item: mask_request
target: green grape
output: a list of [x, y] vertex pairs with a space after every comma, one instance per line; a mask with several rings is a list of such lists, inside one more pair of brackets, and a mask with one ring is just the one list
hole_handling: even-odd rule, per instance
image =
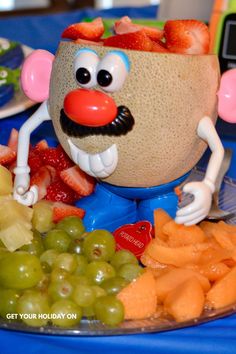
[[60, 268], [54, 268], [51, 273], [50, 276], [50, 278], [51, 282], [65, 280], [63, 279], [68, 279], [70, 275], [71, 274], [64, 269]]
[[116, 244], [113, 236], [109, 231], [103, 230], [94, 230], [85, 237], [83, 244], [83, 252], [89, 261], [97, 261], [95, 260], [104, 261], [110, 261], [115, 253]]
[[101, 283], [107, 279], [114, 277], [116, 274], [114, 269], [109, 263], [102, 261], [94, 261], [90, 263], [89, 263], [86, 269], [85, 276], [89, 278], [92, 282], [94, 284], [100, 285]]
[[119, 300], [113, 295], [105, 295], [107, 296], [100, 297], [95, 300], [94, 307], [95, 317], [103, 323], [110, 326], [115, 326], [123, 322], [124, 318], [124, 309], [123, 305], [120, 300]]
[[20, 250], [25, 251], [38, 257], [44, 252], [44, 247], [42, 237], [39, 231], [35, 230], [33, 232], [33, 238], [30, 244], [25, 245], [20, 248]]
[[41, 233], [43, 233], [47, 232], [51, 229], [52, 229], [54, 225], [52, 220], [53, 216], [53, 211], [51, 203], [47, 201], [40, 201], [34, 205], [33, 208], [33, 215], [32, 222], [33, 228], [37, 230]]
[[64, 299], [66, 300], [60, 300], [56, 302], [52, 305], [51, 310], [52, 323], [57, 326], [65, 328], [68, 327], [72, 327], [80, 323], [82, 316], [82, 311], [80, 307], [70, 300]]
[[80, 255], [76, 255], [76, 258], [77, 264], [76, 268], [74, 272], [75, 275], [81, 275], [85, 274], [86, 269], [88, 264], [88, 262], [85, 256], [78, 254]]
[[65, 231], [70, 235], [72, 239], [80, 239], [82, 238], [84, 233], [85, 233], [85, 228], [82, 221], [79, 217], [73, 216], [68, 216], [61, 220], [56, 226], [56, 227]]
[[73, 286], [82, 285], [91, 285], [91, 280], [84, 275], [72, 275], [74, 274], [70, 275], [70, 278], [69, 278], [73, 285]]
[[134, 254], [128, 250], [120, 250], [116, 252], [112, 258], [110, 264], [116, 269], [117, 269], [122, 265], [128, 263], [138, 264], [138, 261]]
[[118, 269], [117, 274], [118, 275], [121, 277], [122, 277], [128, 281], [129, 282], [130, 282], [135, 279], [139, 276], [144, 272], [144, 270], [140, 265], [131, 263], [126, 263], [128, 264], [124, 264]]
[[68, 250], [71, 240], [70, 236], [68, 235], [66, 231], [59, 229], [51, 229], [46, 235], [44, 239], [44, 243], [45, 249], [54, 249], [58, 251], [59, 252], [65, 252]]
[[59, 254], [59, 252], [54, 249], [50, 249], [45, 251], [41, 254], [40, 259], [41, 263], [47, 263], [50, 267], [51, 268], [53, 267], [56, 260]]
[[53, 302], [63, 299], [67, 299], [71, 297], [73, 290], [73, 286], [71, 282], [67, 279], [62, 279], [64, 280], [60, 280], [52, 282], [51, 282], [48, 288], [48, 294], [50, 298], [51, 298]]
[[91, 306], [85, 307], [82, 308], [82, 313], [83, 317], [89, 318], [93, 318], [95, 316], [94, 307], [92, 304]]
[[5, 256], [10, 253], [5, 247], [0, 247], [0, 259], [4, 257]]
[[92, 288], [95, 293], [96, 298], [107, 295], [106, 291], [100, 286], [96, 285], [92, 285]]
[[17, 252], [8, 254], [4, 257], [0, 259], [0, 286], [7, 288], [20, 289], [25, 289], [36, 286], [41, 279], [43, 275], [41, 265], [39, 259], [35, 256], [23, 251], [19, 251]]
[[79, 255], [83, 253], [83, 240], [81, 239], [74, 239], [72, 240], [71, 240], [68, 250], [68, 252], [77, 254]]
[[41, 291], [47, 291], [48, 286], [50, 282], [50, 276], [51, 275], [47, 274], [44, 273], [42, 278], [38, 283], [35, 288]]
[[44, 273], [47, 274], [51, 272], [51, 266], [46, 262], [41, 262], [41, 266]]
[[36, 327], [41, 326], [45, 326], [48, 321], [48, 316], [50, 312], [48, 298], [46, 294], [39, 291], [33, 290], [27, 290], [19, 299], [17, 303], [17, 307], [18, 317], [27, 325]]
[[111, 278], [104, 281], [101, 285], [101, 287], [105, 290], [107, 294], [111, 295], [116, 294], [129, 283], [127, 280], [119, 276], [118, 276]]
[[76, 256], [75, 254], [65, 253], [60, 253], [57, 257], [54, 263], [54, 267], [57, 268], [61, 268], [65, 270], [70, 273], [73, 273], [75, 270], [77, 265]]
[[0, 316], [4, 318], [6, 318], [6, 315], [9, 314], [14, 313], [15, 315], [17, 311], [16, 308], [17, 302], [20, 296], [20, 294], [19, 290], [10, 289], [6, 289], [0, 288]]
[[86, 307], [91, 306], [94, 302], [96, 298], [96, 296], [95, 292], [91, 286], [87, 285], [77, 285], [74, 290], [72, 296], [73, 301], [78, 305], [81, 307]]

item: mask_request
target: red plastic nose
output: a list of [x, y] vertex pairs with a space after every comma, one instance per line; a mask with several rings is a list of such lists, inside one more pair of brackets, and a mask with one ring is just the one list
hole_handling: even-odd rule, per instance
[[87, 126], [96, 127], [102, 126], [107, 124], [114, 120], [117, 114], [117, 108], [115, 103], [113, 99], [104, 93], [94, 90], [81, 89], [77, 89], [72, 91], [67, 94], [64, 100], [64, 110], [67, 116], [72, 120], [79, 124]]

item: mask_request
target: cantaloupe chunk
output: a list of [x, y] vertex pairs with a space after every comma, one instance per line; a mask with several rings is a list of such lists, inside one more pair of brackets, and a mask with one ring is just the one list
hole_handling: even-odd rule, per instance
[[155, 288], [155, 279], [151, 271], [146, 271], [135, 280], [129, 284], [125, 287], [118, 293], [117, 298], [123, 303], [125, 315], [125, 319], [144, 319], [150, 317], [155, 314], [157, 305], [157, 298]]
[[219, 247], [215, 249], [216, 248], [209, 247], [207, 250], [203, 251], [199, 260], [199, 264], [202, 265], [212, 263], [216, 263], [229, 259], [233, 256], [234, 252], [231, 250], [224, 249]]
[[205, 299], [204, 293], [201, 284], [197, 278], [190, 278], [171, 291], [166, 298], [164, 304], [164, 308], [168, 313], [172, 315], [177, 322], [181, 322], [190, 320], [199, 317], [203, 311]]
[[211, 308], [217, 309], [229, 305], [233, 304], [236, 300], [236, 266], [222, 278], [214, 284], [207, 294], [206, 297], [207, 301], [207, 305]]
[[157, 296], [160, 301], [164, 301], [164, 300], [169, 293], [174, 289], [187, 280], [195, 277], [197, 278], [205, 293], [206, 292], [210, 289], [210, 284], [208, 278], [193, 270], [189, 269], [180, 268], [176, 268], [171, 270], [165, 274], [161, 276], [156, 279], [156, 290]]
[[211, 282], [217, 281], [227, 274], [230, 270], [230, 269], [226, 264], [222, 262], [217, 262], [219, 263], [211, 263], [203, 265], [187, 265], [186, 268], [189, 269], [193, 270], [201, 274], [207, 278]]
[[173, 220], [164, 225], [162, 230], [164, 234], [168, 235], [168, 245], [171, 247], [177, 247], [189, 245], [203, 242], [207, 239], [206, 238], [204, 233], [199, 226], [196, 225], [188, 226], [176, 224]]
[[155, 234], [155, 238], [159, 238], [163, 240], [166, 240], [167, 238], [165, 234], [163, 233], [162, 229], [165, 224], [172, 220], [172, 219], [168, 213], [162, 209], [157, 209], [155, 210], [154, 211], [154, 218]]
[[197, 263], [201, 256], [201, 252], [207, 249], [210, 246], [206, 243], [198, 243], [194, 245], [191, 245], [179, 247], [174, 247], [174, 248], [166, 246], [161, 245], [154, 240], [152, 240], [148, 245], [144, 252], [146, 253], [159, 262], [169, 264], [176, 266], [183, 266], [189, 263]]
[[199, 226], [201, 229], [209, 239], [211, 237], [214, 235], [212, 235], [212, 231], [216, 228], [218, 228], [217, 223], [213, 223], [209, 221], [202, 221], [199, 225]]
[[234, 243], [232, 242], [230, 237], [229, 236], [228, 232], [222, 229], [218, 228], [216, 229], [214, 229], [212, 233], [215, 239], [222, 248], [229, 250], [234, 250], [236, 247]]

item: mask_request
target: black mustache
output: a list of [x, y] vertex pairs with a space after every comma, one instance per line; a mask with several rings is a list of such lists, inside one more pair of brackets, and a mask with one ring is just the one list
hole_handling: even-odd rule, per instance
[[123, 106], [118, 106], [118, 113], [116, 117], [113, 121], [106, 125], [98, 127], [92, 127], [81, 125], [75, 122], [68, 118], [63, 109], [61, 109], [60, 116], [60, 121], [61, 127], [64, 133], [71, 137], [84, 137], [92, 135], [102, 135], [117, 136], [124, 135], [131, 130], [135, 122], [133, 117], [130, 111], [127, 107]]

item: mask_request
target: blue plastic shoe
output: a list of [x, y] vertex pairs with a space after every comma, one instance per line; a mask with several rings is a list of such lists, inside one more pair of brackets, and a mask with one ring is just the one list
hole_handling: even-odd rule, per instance
[[76, 206], [83, 208], [86, 212], [85, 216], [83, 220], [85, 227], [87, 231], [91, 231], [95, 229], [104, 229], [108, 230], [112, 232], [117, 228], [123, 225], [128, 223], [132, 223], [136, 222], [137, 218], [137, 206], [135, 201], [123, 198], [113, 193], [103, 186], [102, 184], [98, 183], [93, 194], [87, 197], [83, 198], [76, 203]]

